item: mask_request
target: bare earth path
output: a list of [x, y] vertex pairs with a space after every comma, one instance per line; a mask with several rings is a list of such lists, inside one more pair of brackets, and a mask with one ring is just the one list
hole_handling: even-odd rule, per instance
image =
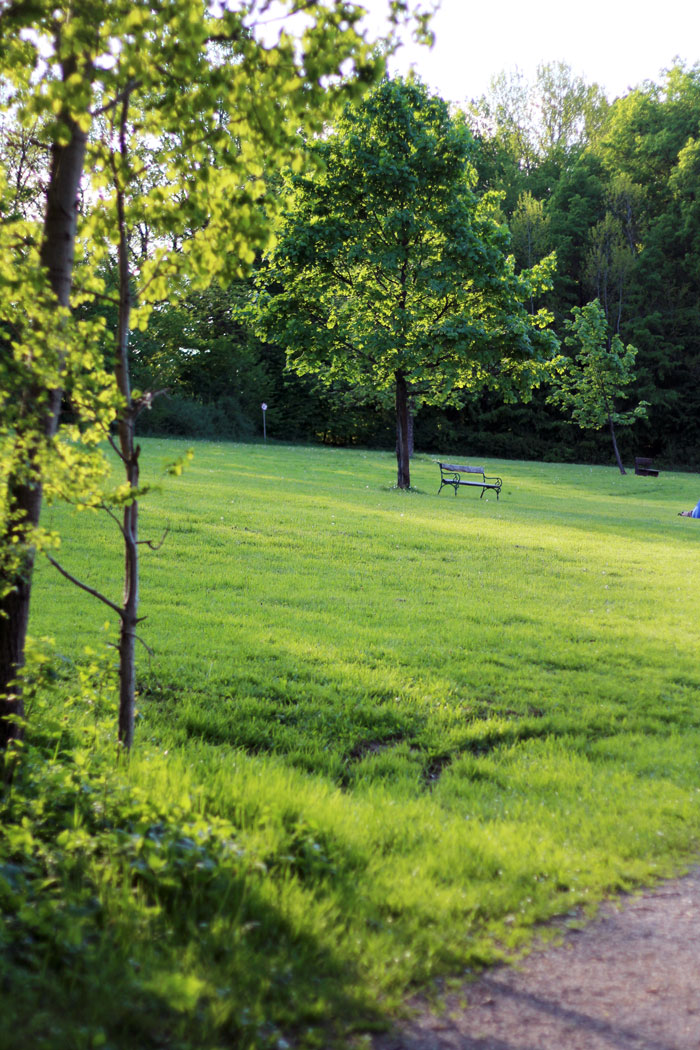
[[396, 1032], [374, 1039], [374, 1050], [700, 1050], [700, 867], [683, 878], [662, 883], [640, 895], [625, 897], [621, 903], [603, 905], [597, 918], [579, 932], [567, 931], [562, 945], [533, 952], [517, 969], [499, 966], [448, 1000], [441, 1013], [421, 1012]]

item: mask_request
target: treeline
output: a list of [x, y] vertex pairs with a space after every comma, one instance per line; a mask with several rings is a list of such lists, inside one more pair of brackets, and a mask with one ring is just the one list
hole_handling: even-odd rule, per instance
[[[646, 453], [663, 463], [694, 468], [700, 464], [700, 316], [697, 293], [700, 274], [700, 204], [696, 198], [700, 168], [700, 67], [675, 66], [657, 83], [646, 83], [610, 104], [599, 87], [587, 84], [562, 63], [541, 67], [533, 84], [516, 75], [495, 77], [489, 94], [471, 104], [465, 116], [475, 138], [479, 191], [496, 190], [502, 194], [502, 221], [508, 224], [517, 267], [528, 267], [554, 250], [558, 260], [553, 289], [533, 309], [545, 305], [553, 312], [559, 337], [572, 308], [599, 298], [612, 331], [637, 348], [637, 384], [631, 396], [649, 402], [648, 417], [619, 434], [623, 458]], [[300, 377], [287, 370], [284, 347], [261, 343], [241, 316], [249, 285], [242, 282], [192, 295], [179, 307], [160, 306], [146, 332], [134, 339], [135, 380], [143, 389], [168, 389], [141, 421], [141, 431], [246, 440], [262, 434], [261, 402], [267, 403], [267, 434], [275, 439], [392, 447], [396, 437], [392, 405], [366, 391], [337, 384], [329, 388], [315, 378]], [[539, 389], [529, 404], [505, 404], [495, 392], [470, 396], [460, 408], [436, 409], [415, 405], [415, 441], [418, 448], [523, 458], [609, 462], [612, 454], [607, 433], [574, 429], [546, 400], [547, 390]]]

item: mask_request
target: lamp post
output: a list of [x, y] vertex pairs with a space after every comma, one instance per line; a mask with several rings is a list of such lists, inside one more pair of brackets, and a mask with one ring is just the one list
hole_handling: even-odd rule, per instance
[[263, 416], [263, 424], [264, 444], [266, 444], [266, 417], [267, 405], [264, 401], [261, 405]]

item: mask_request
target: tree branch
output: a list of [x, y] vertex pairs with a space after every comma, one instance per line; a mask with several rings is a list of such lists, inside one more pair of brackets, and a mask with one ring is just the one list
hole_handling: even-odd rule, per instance
[[[91, 290], [89, 290], [89, 294], [95, 299], [107, 302], [113, 305], [118, 305], [119, 301], [118, 298]], [[73, 291], [76, 292], [86, 291], [85, 286], [75, 281], [73, 283]]]
[[138, 417], [144, 409], [151, 409], [153, 401], [158, 397], [168, 393], [169, 388], [163, 388], [157, 391], [145, 393], [133, 403], [132, 413], [134, 420]]
[[439, 311], [433, 320], [433, 323], [437, 323], [444, 315], [450, 308], [456, 305], [456, 300], [446, 297], [444, 305]]
[[134, 633], [134, 637], [146, 650], [148, 654], [151, 659], [154, 655], [154, 651], [139, 635]]
[[126, 537], [125, 532], [122, 523], [119, 518], [106, 503], [100, 503], [99, 508], [107, 513], [112, 519], [116, 524], [125, 539]]
[[160, 541], [157, 542], [148, 540], [138, 540], [136, 544], [142, 544], [148, 546], [150, 549], [155, 551], [160, 549], [163, 545], [166, 538], [169, 532], [169, 527], [166, 527]]
[[352, 279], [347, 277], [341, 273], [335, 268], [331, 266], [330, 273], [340, 281], [345, 284], [352, 289], [354, 286]]
[[114, 439], [110, 433], [107, 433], [107, 439], [109, 443], [115, 452], [124, 464], [128, 463], [118, 444]]
[[118, 93], [115, 97], [103, 106], [95, 110], [90, 111], [89, 115], [93, 118], [114, 110], [119, 104], [123, 102], [140, 86], [140, 82], [132, 78], [125, 86], [122, 91]]
[[48, 552], [46, 556], [48, 560], [62, 575], [76, 586], [100, 600], [114, 611], [122, 620], [124, 615], [122, 609], [100, 592], [81, 581], [70, 573], [54, 559]]

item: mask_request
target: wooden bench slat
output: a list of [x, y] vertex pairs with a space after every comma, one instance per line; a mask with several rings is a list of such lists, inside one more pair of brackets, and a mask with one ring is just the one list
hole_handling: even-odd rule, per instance
[[470, 473], [476, 473], [485, 474], [485, 468], [480, 466], [455, 465], [451, 464], [440, 464], [442, 469], [452, 471]]

